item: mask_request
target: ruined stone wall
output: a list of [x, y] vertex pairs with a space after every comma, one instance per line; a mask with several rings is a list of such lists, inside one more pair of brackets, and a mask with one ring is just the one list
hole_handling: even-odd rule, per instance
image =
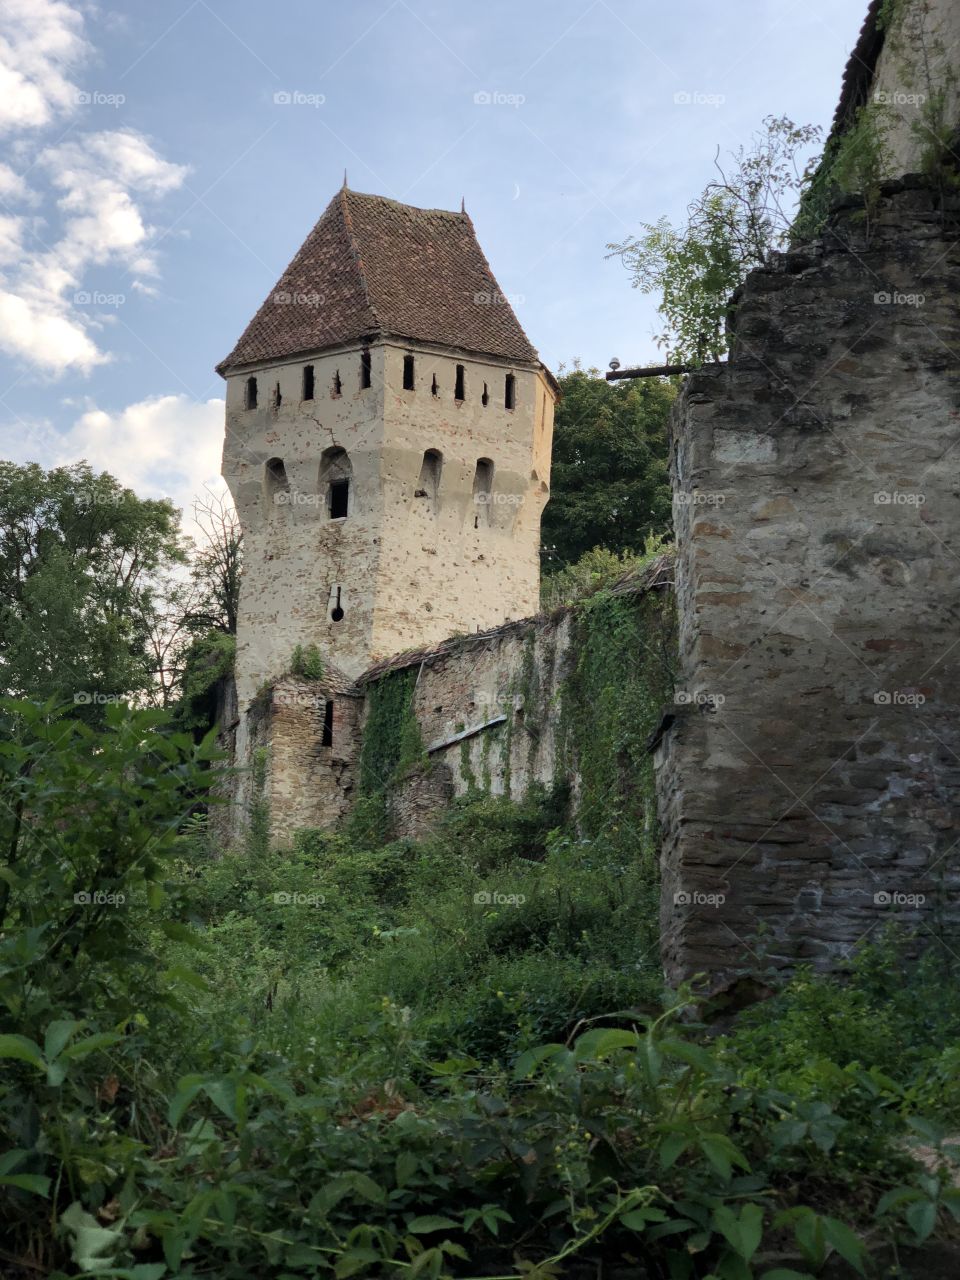
[[[216, 817], [216, 829], [228, 841], [241, 839], [250, 819], [252, 806], [261, 798], [268, 807], [271, 845], [281, 848], [289, 845], [297, 829], [333, 825], [347, 814], [354, 794], [360, 743], [361, 699], [314, 681], [287, 675], [262, 691], [240, 722], [244, 741], [234, 748], [235, 765], [230, 785], [223, 789], [229, 800], [225, 813]], [[264, 752], [264, 783], [262, 795], [256, 795], [256, 755]], [[327, 703], [332, 703], [332, 743], [323, 743]]]
[[[645, 743], [657, 724], [672, 682], [676, 638], [672, 600], [672, 556], [665, 554], [576, 605], [476, 635], [453, 638], [437, 649], [409, 655], [372, 669], [359, 685], [366, 695], [363, 729], [365, 743], [380, 746], [374, 775], [389, 778], [387, 806], [396, 834], [417, 836], [429, 827], [453, 798], [477, 791], [522, 801], [534, 787], [567, 787], [577, 823], [587, 837], [623, 826], [637, 831], [637, 848], [652, 859], [657, 839], [651, 763]], [[384, 765], [383, 743], [393, 741]]]
[[681, 675], [657, 753], [660, 812], [664, 831], [662, 932], [669, 979], [705, 971], [714, 987], [747, 970], [839, 962], [889, 920], [917, 929], [926, 940], [955, 930], [960, 920], [960, 395], [960, 260], [957, 205], [943, 214], [928, 191], [903, 183], [889, 185], [868, 237], [855, 209], [842, 212], [819, 242], [777, 257], [768, 269], [753, 271], [740, 293], [730, 362], [691, 375], [677, 407], [672, 430]]
[[427, 768], [409, 772], [391, 789], [390, 806], [397, 834], [414, 836], [423, 833], [451, 799], [475, 787], [493, 794], [522, 798], [534, 782], [549, 787], [564, 773], [559, 747], [561, 691], [571, 663], [572, 618], [568, 611], [553, 616], [532, 618], [479, 635], [460, 637], [415, 661], [417, 675], [411, 707], [425, 751]]

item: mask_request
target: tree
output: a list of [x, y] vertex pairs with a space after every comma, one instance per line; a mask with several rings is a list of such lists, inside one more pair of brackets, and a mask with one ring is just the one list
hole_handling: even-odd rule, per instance
[[234, 508], [221, 496], [209, 491], [205, 497], [197, 499], [194, 505], [194, 519], [205, 539], [193, 558], [192, 577], [198, 589], [198, 601], [189, 621], [194, 629], [209, 628], [235, 636], [237, 628], [242, 562], [242, 533], [239, 518]]
[[176, 699], [174, 718], [176, 725], [193, 733], [197, 741], [220, 720], [226, 699], [227, 683], [233, 672], [242, 564], [242, 531], [236, 511], [222, 496], [209, 492], [194, 503], [194, 521], [202, 533], [202, 541], [192, 558], [190, 583], [173, 608], [176, 662], [173, 670]]
[[586, 552], [598, 546], [614, 553], [641, 552], [648, 537], [671, 530], [671, 493], [667, 472], [667, 421], [676, 388], [664, 380], [607, 382], [595, 369], [585, 371], [576, 367], [559, 378], [562, 394], [555, 420], [550, 498], [542, 522], [542, 539], [546, 552], [543, 568], [548, 574], [576, 561]]
[[770, 251], [784, 247], [789, 241], [794, 208], [815, 169], [811, 160], [801, 169], [801, 154], [820, 137], [818, 126], [798, 126], [785, 117], [765, 117], [765, 132], [755, 135], [751, 149], [740, 148], [732, 155], [733, 165], [726, 169], [719, 161], [719, 149], [714, 161], [718, 175], [688, 207], [686, 225], [674, 228], [665, 216], [655, 224], [642, 224], [644, 235], [607, 246], [611, 256], [620, 256], [633, 277], [632, 285], [645, 293], [661, 293], [659, 311], [667, 326], [656, 342], [666, 349], [669, 361], [696, 365], [721, 359], [728, 349], [725, 328], [730, 296], [751, 269], [764, 264]]
[[[199, 547], [195, 539], [189, 539], [189, 577], [176, 569], [165, 575], [157, 590], [157, 603], [150, 617], [144, 619], [155, 677], [152, 702], [166, 709], [176, 707], [178, 721], [192, 728], [210, 729], [214, 721], [196, 707], [215, 708], [218, 702], [213, 685], [231, 671], [237, 622], [242, 556], [242, 533], [236, 512], [222, 496], [209, 491], [193, 503], [194, 524], [200, 532]], [[180, 714], [187, 711], [186, 702], [193, 706], [185, 722]]]
[[186, 561], [175, 507], [167, 500], [142, 499], [107, 473], [96, 473], [84, 462], [46, 472], [39, 465], [0, 462], [0, 687], [9, 695], [70, 702], [86, 719], [100, 719], [104, 706], [118, 699], [150, 694], [154, 669], [147, 638], [158, 607], [157, 577]]

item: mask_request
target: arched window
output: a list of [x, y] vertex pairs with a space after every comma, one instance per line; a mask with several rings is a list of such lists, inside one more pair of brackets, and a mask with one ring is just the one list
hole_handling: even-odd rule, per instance
[[323, 495], [328, 519], [344, 519], [351, 512], [351, 496], [352, 468], [347, 452], [342, 447], [330, 447], [322, 453], [319, 474], [319, 492]]
[[289, 500], [290, 487], [282, 458], [275, 457], [268, 460], [265, 465], [265, 490], [268, 502], [275, 506], [285, 505]]
[[481, 528], [490, 524], [490, 511], [492, 503], [492, 495], [494, 468], [493, 461], [485, 457], [477, 460], [473, 486], [474, 518], [474, 528]]
[[438, 450], [430, 449], [424, 452], [420, 474], [415, 492], [415, 497], [424, 498], [436, 505], [439, 489], [442, 466], [442, 455]]
[[257, 379], [254, 375], [247, 378], [245, 385], [245, 408], [249, 410], [257, 408], [257, 398], [258, 394], [257, 383]]

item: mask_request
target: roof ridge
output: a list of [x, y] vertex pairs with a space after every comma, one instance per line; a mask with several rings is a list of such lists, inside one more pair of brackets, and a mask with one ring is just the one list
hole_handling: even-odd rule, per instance
[[348, 188], [347, 192], [351, 197], [374, 202], [383, 205], [389, 205], [401, 210], [438, 215], [459, 220], [461, 216], [461, 211], [444, 209], [439, 207], [421, 206], [410, 204], [392, 197], [382, 195], [375, 193], [361, 192]]
[[344, 185], [338, 193], [345, 227], [352, 255], [360, 277], [365, 303], [372, 316], [374, 323], [372, 327], [378, 330], [382, 327], [377, 311], [370, 294], [369, 284], [363, 262], [363, 258], [355, 235], [352, 216], [347, 199], [350, 190]]

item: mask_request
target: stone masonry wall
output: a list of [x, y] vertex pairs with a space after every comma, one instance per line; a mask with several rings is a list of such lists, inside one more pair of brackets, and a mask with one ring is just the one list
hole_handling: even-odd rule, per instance
[[682, 677], [656, 756], [664, 840], [662, 926], [668, 979], [704, 972], [716, 988], [743, 972], [803, 963], [836, 964], [889, 920], [918, 930], [923, 942], [954, 939], [960, 919], [960, 392], [960, 258], [957, 205], [943, 213], [925, 189], [904, 181], [889, 185], [869, 236], [855, 209], [838, 213], [820, 242], [787, 253], [749, 276], [738, 300], [731, 360], [690, 376], [675, 413], [672, 438]]
[[521, 798], [535, 781], [549, 787], [560, 774], [558, 758], [559, 699], [561, 687], [569, 669], [572, 622], [569, 612], [506, 625], [481, 635], [459, 637], [419, 660], [419, 671], [412, 707], [431, 766], [426, 776], [416, 772], [401, 781], [390, 802], [399, 835], [420, 835], [452, 797], [465, 794], [473, 783], [492, 794]]
[[[250, 817], [251, 807], [259, 798], [255, 793], [255, 761], [258, 750], [266, 753], [264, 796], [269, 809], [271, 844], [280, 848], [290, 844], [296, 829], [333, 825], [346, 815], [353, 797], [360, 744], [361, 699], [314, 681], [287, 675], [264, 689], [238, 724], [244, 735], [242, 755], [235, 750], [235, 775], [225, 791], [230, 803], [225, 816], [217, 816], [217, 829], [236, 841], [242, 838]], [[327, 701], [333, 704], [332, 745], [322, 742]]]

